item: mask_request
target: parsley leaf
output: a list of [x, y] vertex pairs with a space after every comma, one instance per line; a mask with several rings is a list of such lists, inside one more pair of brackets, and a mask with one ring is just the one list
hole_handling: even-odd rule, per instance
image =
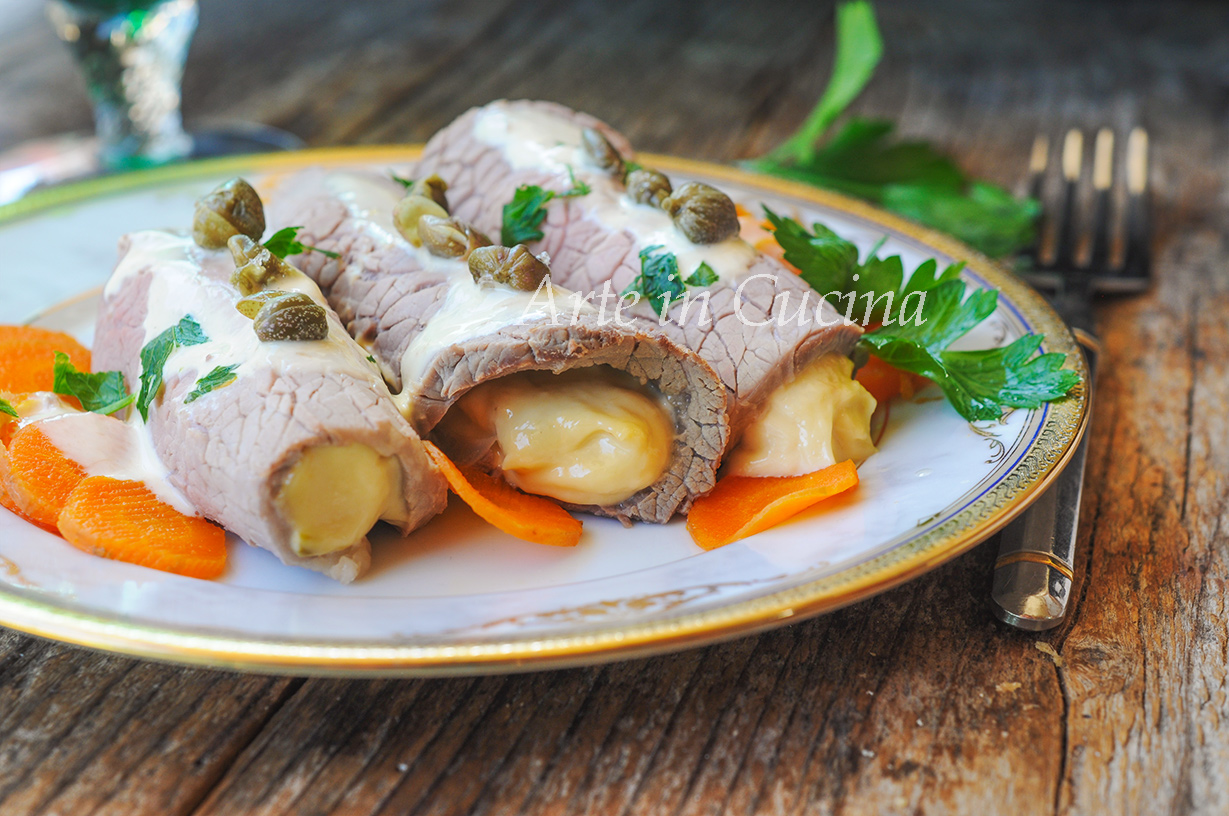
[[[1034, 356], [1043, 339], [1040, 334], [1025, 335], [1005, 347], [971, 351], [950, 351], [947, 346], [953, 336], [958, 336], [984, 318], [976, 316], [988, 307], [993, 312], [998, 292], [983, 290], [975, 293], [947, 314], [938, 314], [920, 327], [909, 324], [883, 327], [864, 335], [860, 343], [877, 356], [896, 368], [925, 376], [936, 382], [959, 414], [970, 421], [999, 419], [1006, 407], [1033, 408], [1066, 395], [1080, 380], [1077, 372], [1062, 368], [1066, 355], [1056, 352]], [[956, 280], [939, 285], [934, 294], [949, 288], [948, 300], [958, 300], [964, 295], [964, 282]], [[933, 311], [931, 295], [925, 311]]]
[[218, 366], [198, 381], [194, 390], [188, 394], [184, 400], [185, 404], [193, 402], [203, 396], [234, 381], [236, 377], [235, 370], [239, 367], [239, 363], [227, 366]]
[[400, 176], [394, 172], [390, 171], [389, 176], [395, 181], [403, 186], [407, 191], [414, 185], [414, 179], [405, 178]]
[[646, 297], [656, 313], [663, 318], [673, 300], [682, 296], [686, 290], [680, 274], [676, 256], [672, 253], [664, 251], [653, 255], [656, 250], [664, 249], [660, 244], [643, 249], [639, 254], [641, 265], [641, 271], [623, 291], [621, 295], [638, 293]]
[[111, 415], [131, 405], [137, 397], [128, 393], [122, 373], [118, 371], [87, 373], [78, 371], [64, 352], [55, 352], [53, 372], [53, 393], [77, 398], [86, 411], [107, 415]]
[[282, 259], [292, 255], [297, 255], [307, 251], [317, 252], [330, 258], [340, 258], [338, 253], [306, 245], [298, 241], [296, 236], [303, 226], [293, 226], [284, 228], [274, 233], [263, 245], [273, 254]]
[[948, 232], [985, 253], [997, 257], [1013, 253], [1033, 242], [1040, 206], [1034, 199], [1017, 200], [1001, 187], [968, 178], [956, 164], [923, 141], [891, 141], [892, 123], [851, 117], [827, 142], [820, 143], [829, 128], [869, 81], [882, 53], [882, 43], [870, 3], [859, 0], [837, 7], [837, 38], [833, 72], [823, 96], [800, 129], [775, 150], [749, 164], [753, 169], [860, 197], [928, 226]]
[[694, 273], [685, 280], [686, 286], [702, 287], [709, 286], [717, 282], [718, 276], [712, 268], [707, 262], [701, 262]]
[[199, 324], [190, 316], [184, 316], [177, 325], [169, 328], [148, 343], [141, 351], [140, 356], [142, 367], [141, 386], [136, 403], [143, 420], [148, 421], [148, 411], [163, 386], [164, 367], [175, 348], [196, 345], [206, 342], [208, 338], [204, 334]]
[[819, 223], [811, 233], [791, 219], [781, 217], [764, 208], [787, 259], [820, 294], [863, 303], [862, 325], [880, 321], [884, 324], [864, 334], [859, 345], [896, 368], [930, 378], [938, 384], [959, 414], [970, 421], [998, 419], [1006, 407], [1034, 408], [1065, 395], [1080, 381], [1077, 372], [1062, 368], [1066, 356], [1057, 352], [1034, 356], [1043, 339], [1040, 335], [1026, 335], [1005, 347], [973, 351], [951, 351], [948, 347], [993, 313], [997, 305], [998, 291], [978, 288], [966, 296], [966, 285], [958, 276], [964, 264], [954, 264], [940, 271], [934, 258], [923, 263], [905, 280], [901, 257], [879, 258], [877, 245], [860, 264], [855, 246]]
[[582, 196], [591, 193], [591, 187], [582, 181], [577, 181], [570, 166], [568, 170], [572, 186], [568, 191], [562, 193], [546, 190], [536, 185], [522, 185], [515, 191], [512, 201], [502, 207], [501, 243], [508, 247], [540, 240], [545, 236], [539, 228], [546, 217], [546, 206], [552, 199]]
[[0, 398], [0, 414], [8, 415], [15, 418], [19, 418], [19, 414], [7, 400]]
[[775, 238], [784, 251], [785, 260], [797, 268], [802, 278], [822, 296], [829, 296], [829, 302], [852, 304], [845, 312], [864, 326], [873, 323], [889, 323], [901, 320], [906, 307], [916, 308], [927, 299], [916, 297], [906, 300], [911, 293], [926, 291], [958, 277], [964, 264], [954, 264], [940, 272], [934, 259], [922, 263], [906, 281], [901, 257], [895, 255], [880, 259], [878, 252], [882, 242], [871, 250], [864, 262], [859, 263], [857, 248], [823, 224], [815, 223], [811, 233], [791, 218], [782, 218], [765, 206], [766, 216], [773, 226]]

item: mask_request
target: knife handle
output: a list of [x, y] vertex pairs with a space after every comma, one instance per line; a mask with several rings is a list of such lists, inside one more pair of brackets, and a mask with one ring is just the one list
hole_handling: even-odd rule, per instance
[[[1000, 620], [1017, 628], [1030, 631], [1043, 631], [1059, 625], [1066, 614], [1073, 578], [1075, 545], [1084, 472], [1087, 433], [1076, 446], [1070, 460], [1043, 494], [1001, 532], [998, 557], [995, 565], [991, 598], [993, 611]], [[1096, 342], [1092, 337], [1080, 337], [1088, 366], [1090, 410], [1097, 355]]]

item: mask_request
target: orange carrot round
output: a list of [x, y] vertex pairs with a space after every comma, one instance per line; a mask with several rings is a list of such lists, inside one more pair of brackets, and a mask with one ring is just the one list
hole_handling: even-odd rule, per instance
[[552, 501], [520, 492], [501, 479], [474, 468], [461, 468], [456, 465], [432, 442], [424, 442], [428, 454], [443, 473], [451, 488], [476, 514], [502, 531], [526, 541], [554, 546], [573, 546], [578, 545], [582, 529], [582, 523]]
[[29, 326], [0, 326], [0, 391], [16, 394], [52, 390], [54, 381], [53, 370], [55, 351], [61, 351], [68, 355], [73, 364], [81, 371], [89, 371], [91, 366], [91, 355], [87, 349], [67, 334]]
[[162, 502], [143, 483], [98, 476], [83, 479], [71, 493], [58, 519], [59, 530], [67, 541], [82, 550], [100, 556], [196, 578], [215, 578], [223, 573], [226, 562], [225, 531], [202, 518], [188, 517]]
[[18, 509], [31, 520], [39, 524], [54, 527], [68, 496], [86, 475], [80, 465], [60, 452], [36, 424], [20, 427], [6, 447], [7, 470], [5, 485], [9, 496]]
[[711, 493], [695, 501], [688, 515], [686, 527], [695, 542], [704, 549], [710, 550], [766, 530], [822, 500], [855, 487], [858, 483], [857, 469], [849, 460], [815, 472], [799, 476], [781, 477], [758, 477], [728, 476], [721, 479]]
[[0, 506], [30, 523], [34, 524], [51, 533], [58, 534], [57, 529], [53, 526], [38, 523], [19, 508], [8, 492], [7, 483], [9, 468], [7, 452], [4, 446], [0, 444]]

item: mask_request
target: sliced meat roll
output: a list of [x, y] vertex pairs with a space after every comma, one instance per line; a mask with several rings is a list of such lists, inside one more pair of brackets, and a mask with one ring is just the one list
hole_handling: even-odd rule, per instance
[[521, 291], [493, 281], [476, 282], [465, 259], [440, 257], [407, 241], [393, 226], [392, 212], [405, 191], [388, 177], [310, 170], [279, 184], [268, 205], [273, 222], [303, 225], [302, 242], [340, 254], [337, 260], [309, 252], [295, 261], [319, 283], [353, 335], [372, 350], [419, 433], [433, 437], [454, 459], [499, 471], [518, 488], [557, 499], [566, 506], [627, 521], [664, 522], [714, 487], [716, 470], [729, 433], [723, 385], [708, 365], [655, 330], [618, 324], [613, 313], [575, 302], [569, 292], [544, 281], [535, 291]]
[[[551, 102], [498, 101], [465, 113], [430, 139], [414, 173], [421, 178], [436, 174], [446, 182], [453, 215], [495, 235], [500, 231], [502, 211], [521, 186], [535, 186], [561, 195], [548, 203], [541, 241], [529, 247], [550, 254], [554, 281], [575, 291], [598, 294], [606, 284], [619, 294], [642, 273], [642, 254], [673, 254], [682, 280], [701, 273], [667, 312], [664, 320], [644, 301], [632, 311], [646, 324], [657, 326], [676, 342], [694, 350], [718, 372], [728, 392], [734, 444], [745, 437], [753, 448], [733, 457], [736, 471], [749, 475], [782, 475], [816, 469], [843, 455], [860, 460], [874, 451], [867, 427], [874, 400], [850, 379], [852, 364], [846, 359], [862, 329], [849, 323], [794, 273], [728, 231], [736, 219], [728, 199], [721, 241], [694, 243], [669, 214], [652, 201], [652, 185], [644, 185], [637, 200], [630, 195], [619, 167], [633, 157], [628, 141], [603, 122]], [[811, 421], [810, 434], [797, 432], [798, 402], [826, 389], [825, 383], [837, 387], [827, 402], [839, 405], [832, 417]], [[589, 187], [588, 193], [562, 197], [580, 182]], [[588, 128], [603, 134], [607, 144], [583, 132]]]
[[[229, 251], [204, 251], [188, 236], [160, 230], [130, 233], [120, 241], [120, 261], [105, 289], [96, 331], [95, 366], [124, 372], [128, 384], [140, 383], [143, 349], [188, 316], [206, 339], [190, 338], [174, 345], [163, 367], [164, 389], [149, 408], [147, 430], [173, 484], [205, 516], [290, 564], [308, 567], [347, 583], [368, 569], [371, 551], [365, 535], [379, 519], [410, 531], [444, 509], [447, 486], [417, 436], [395, 406], [381, 375], [327, 306], [316, 285], [300, 273], [277, 282], [280, 289], [305, 293], [327, 313], [327, 338], [313, 341], [260, 340], [250, 319], [236, 309], [241, 293], [229, 282], [236, 265]], [[201, 378], [222, 367], [233, 367], [234, 380], [209, 390]]]

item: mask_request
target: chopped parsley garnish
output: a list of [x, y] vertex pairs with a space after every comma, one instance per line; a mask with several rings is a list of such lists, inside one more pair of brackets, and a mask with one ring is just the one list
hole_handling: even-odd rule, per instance
[[53, 378], [53, 392], [60, 395], [75, 397], [86, 411], [107, 415], [111, 415], [131, 405], [136, 399], [135, 395], [128, 393], [122, 372], [117, 371], [86, 373], [78, 370], [64, 352], [56, 352], [54, 357]]
[[665, 251], [655, 254], [656, 250], [662, 250], [663, 246], [655, 245], [644, 249], [639, 254], [641, 265], [641, 271], [623, 291], [622, 295], [637, 293], [645, 297], [659, 316], [664, 316], [673, 300], [683, 296], [686, 287], [680, 275], [676, 255]]
[[394, 172], [390, 171], [390, 177], [396, 182], [402, 185], [407, 190], [413, 187], [414, 181], [413, 179], [405, 178], [400, 176]]
[[208, 340], [198, 323], [190, 316], [185, 316], [178, 324], [169, 328], [152, 340], [141, 350], [140, 357], [142, 366], [141, 387], [136, 402], [137, 407], [143, 419], [148, 421], [148, 410], [162, 388], [164, 368], [170, 356], [176, 348], [202, 344]]
[[994, 312], [999, 292], [980, 288], [966, 295], [966, 285], [958, 276], [963, 265], [953, 265], [940, 272], [933, 258], [919, 266], [906, 281], [900, 256], [879, 259], [876, 246], [864, 263], [859, 263], [856, 248], [819, 223], [811, 233], [791, 219], [782, 218], [766, 209], [787, 261], [799, 269], [803, 278], [825, 298], [845, 303], [847, 317], [860, 299], [864, 325], [876, 321], [884, 324], [862, 335], [860, 346], [892, 366], [934, 380], [961, 416], [970, 421], [999, 419], [1007, 407], [1034, 408], [1065, 395], [1080, 381], [1077, 372], [1062, 368], [1066, 356], [1056, 352], [1034, 356], [1044, 337], [1030, 333], [1005, 347], [968, 351], [953, 351], [949, 347]]
[[19, 414], [7, 400], [0, 398], [0, 414], [7, 415], [14, 418], [18, 418]]
[[1013, 253], [1032, 243], [1040, 204], [1032, 199], [1017, 200], [1002, 188], [967, 177], [959, 167], [928, 143], [918, 141], [902, 142], [889, 139], [894, 127], [890, 122], [851, 118], [827, 141], [822, 138], [870, 80], [882, 54], [882, 42], [871, 4], [859, 0], [838, 6], [836, 23], [837, 39], [833, 70], [826, 91], [798, 131], [773, 151], [749, 164], [754, 169], [863, 198], [928, 226], [948, 232], [985, 253], [997, 257]]
[[297, 255], [307, 251], [313, 251], [334, 259], [339, 258], [339, 254], [334, 252], [303, 244], [297, 240], [297, 234], [304, 227], [298, 226], [284, 228], [274, 233], [263, 245], [273, 254], [283, 259], [291, 255]]
[[185, 404], [190, 403], [215, 390], [231, 383], [236, 379], [235, 370], [240, 366], [237, 364], [226, 366], [218, 366], [198, 381], [194, 390], [188, 394], [184, 400]]
[[546, 190], [536, 185], [522, 185], [515, 191], [512, 201], [505, 205], [502, 210], [501, 243], [508, 247], [540, 240], [545, 235], [539, 228], [546, 217], [546, 206], [552, 199], [582, 196], [591, 193], [591, 187], [582, 181], [577, 181], [570, 166], [568, 170], [572, 186], [568, 191], [562, 193]]
[[622, 291], [621, 295], [638, 294], [645, 297], [662, 320], [675, 299], [683, 297], [687, 286], [702, 287], [711, 285], [720, 279], [709, 264], [702, 262], [691, 276], [683, 280], [678, 265], [677, 257], [659, 244], [645, 248], [639, 253], [641, 272]]
[[717, 282], [718, 276], [712, 268], [707, 262], [701, 262], [694, 273], [685, 280], [686, 285], [696, 287], [703, 287], [711, 285]]
[[366, 359], [373, 364], [377, 364], [377, 360], [372, 355], [368, 355]]

